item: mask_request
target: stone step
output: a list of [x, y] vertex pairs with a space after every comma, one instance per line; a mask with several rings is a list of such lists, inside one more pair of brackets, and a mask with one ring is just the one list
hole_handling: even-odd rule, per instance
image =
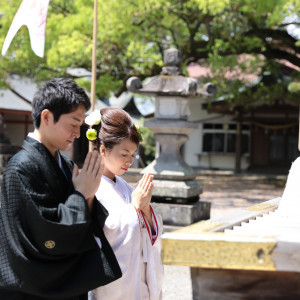
[[0, 154], [13, 154], [17, 153], [18, 149], [18, 147], [13, 145], [4, 143], [0, 143]]
[[0, 154], [0, 174], [2, 174], [4, 172], [5, 168], [6, 167], [9, 160], [14, 154]]

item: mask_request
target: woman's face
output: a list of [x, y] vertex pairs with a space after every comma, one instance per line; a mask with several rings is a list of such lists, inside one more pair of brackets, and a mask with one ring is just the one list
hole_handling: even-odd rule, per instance
[[124, 174], [132, 164], [135, 158], [136, 153], [138, 148], [138, 146], [128, 138], [126, 138], [119, 144], [115, 145], [112, 149], [108, 149], [101, 145], [100, 150], [102, 157], [104, 165], [104, 175], [113, 180], [116, 175], [120, 176]]

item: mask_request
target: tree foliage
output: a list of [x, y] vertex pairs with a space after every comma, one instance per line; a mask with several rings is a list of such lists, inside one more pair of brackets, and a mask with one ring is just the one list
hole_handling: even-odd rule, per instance
[[[287, 62], [300, 69], [300, 48], [299, 35], [287, 30], [292, 26], [300, 29], [300, 1], [292, 0], [152, 0], [146, 1], [138, 0], [98, 0], [97, 76], [97, 95], [104, 97], [111, 90], [118, 92], [126, 89], [125, 82], [130, 76], [137, 76], [142, 79], [159, 74], [163, 63], [163, 51], [171, 47], [175, 47], [183, 52], [183, 71], [189, 63], [200, 63], [211, 68], [211, 78], [205, 79], [216, 83], [220, 94], [231, 92], [235, 93], [244, 83], [240, 77], [240, 73], [261, 75], [269, 72], [278, 78], [281, 67], [287, 68]], [[17, 34], [12, 43], [6, 56], [0, 58], [0, 78], [5, 78], [6, 74], [14, 73], [34, 77], [37, 81], [57, 76], [72, 76], [66, 73], [68, 67], [80, 67], [91, 70], [91, 62], [93, 21], [93, 0], [50, 0], [46, 31], [45, 58], [38, 58], [31, 50], [27, 27], [23, 27]], [[4, 14], [0, 21], [0, 44], [1, 46], [14, 16], [21, 1], [2, 0], [1, 10]], [[297, 82], [300, 72], [288, 67], [288, 76]], [[262, 83], [260, 93], [274, 91], [273, 87], [269, 88]], [[225, 72], [231, 72], [235, 77], [227, 78]], [[89, 87], [89, 83], [81, 79], [80, 84]], [[277, 81], [276, 86], [280, 92], [280, 85]]]

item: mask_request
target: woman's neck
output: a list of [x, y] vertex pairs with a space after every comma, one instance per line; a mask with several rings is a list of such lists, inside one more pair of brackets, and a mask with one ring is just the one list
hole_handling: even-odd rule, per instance
[[112, 173], [105, 169], [104, 170], [103, 175], [110, 179], [111, 180], [115, 182], [116, 182], [116, 179], [115, 174]]

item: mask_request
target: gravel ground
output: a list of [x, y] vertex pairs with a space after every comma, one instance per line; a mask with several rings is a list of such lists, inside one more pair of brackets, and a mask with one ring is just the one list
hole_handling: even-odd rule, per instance
[[169, 266], [165, 265], [165, 275], [163, 289], [163, 300], [192, 300], [192, 288], [190, 276], [190, 268], [185, 266]]
[[[281, 196], [283, 191], [286, 178], [283, 176], [278, 178], [262, 176], [246, 176], [242, 177], [232, 176], [217, 176], [201, 176], [197, 178], [202, 185], [203, 189], [203, 192], [200, 197], [201, 201], [211, 202], [211, 218], [218, 217], [233, 212], [238, 209], [266, 201]], [[190, 276], [190, 271], [189, 267], [181, 266], [169, 266], [165, 265], [165, 275], [163, 289], [163, 300], [192, 300], [192, 288]]]

